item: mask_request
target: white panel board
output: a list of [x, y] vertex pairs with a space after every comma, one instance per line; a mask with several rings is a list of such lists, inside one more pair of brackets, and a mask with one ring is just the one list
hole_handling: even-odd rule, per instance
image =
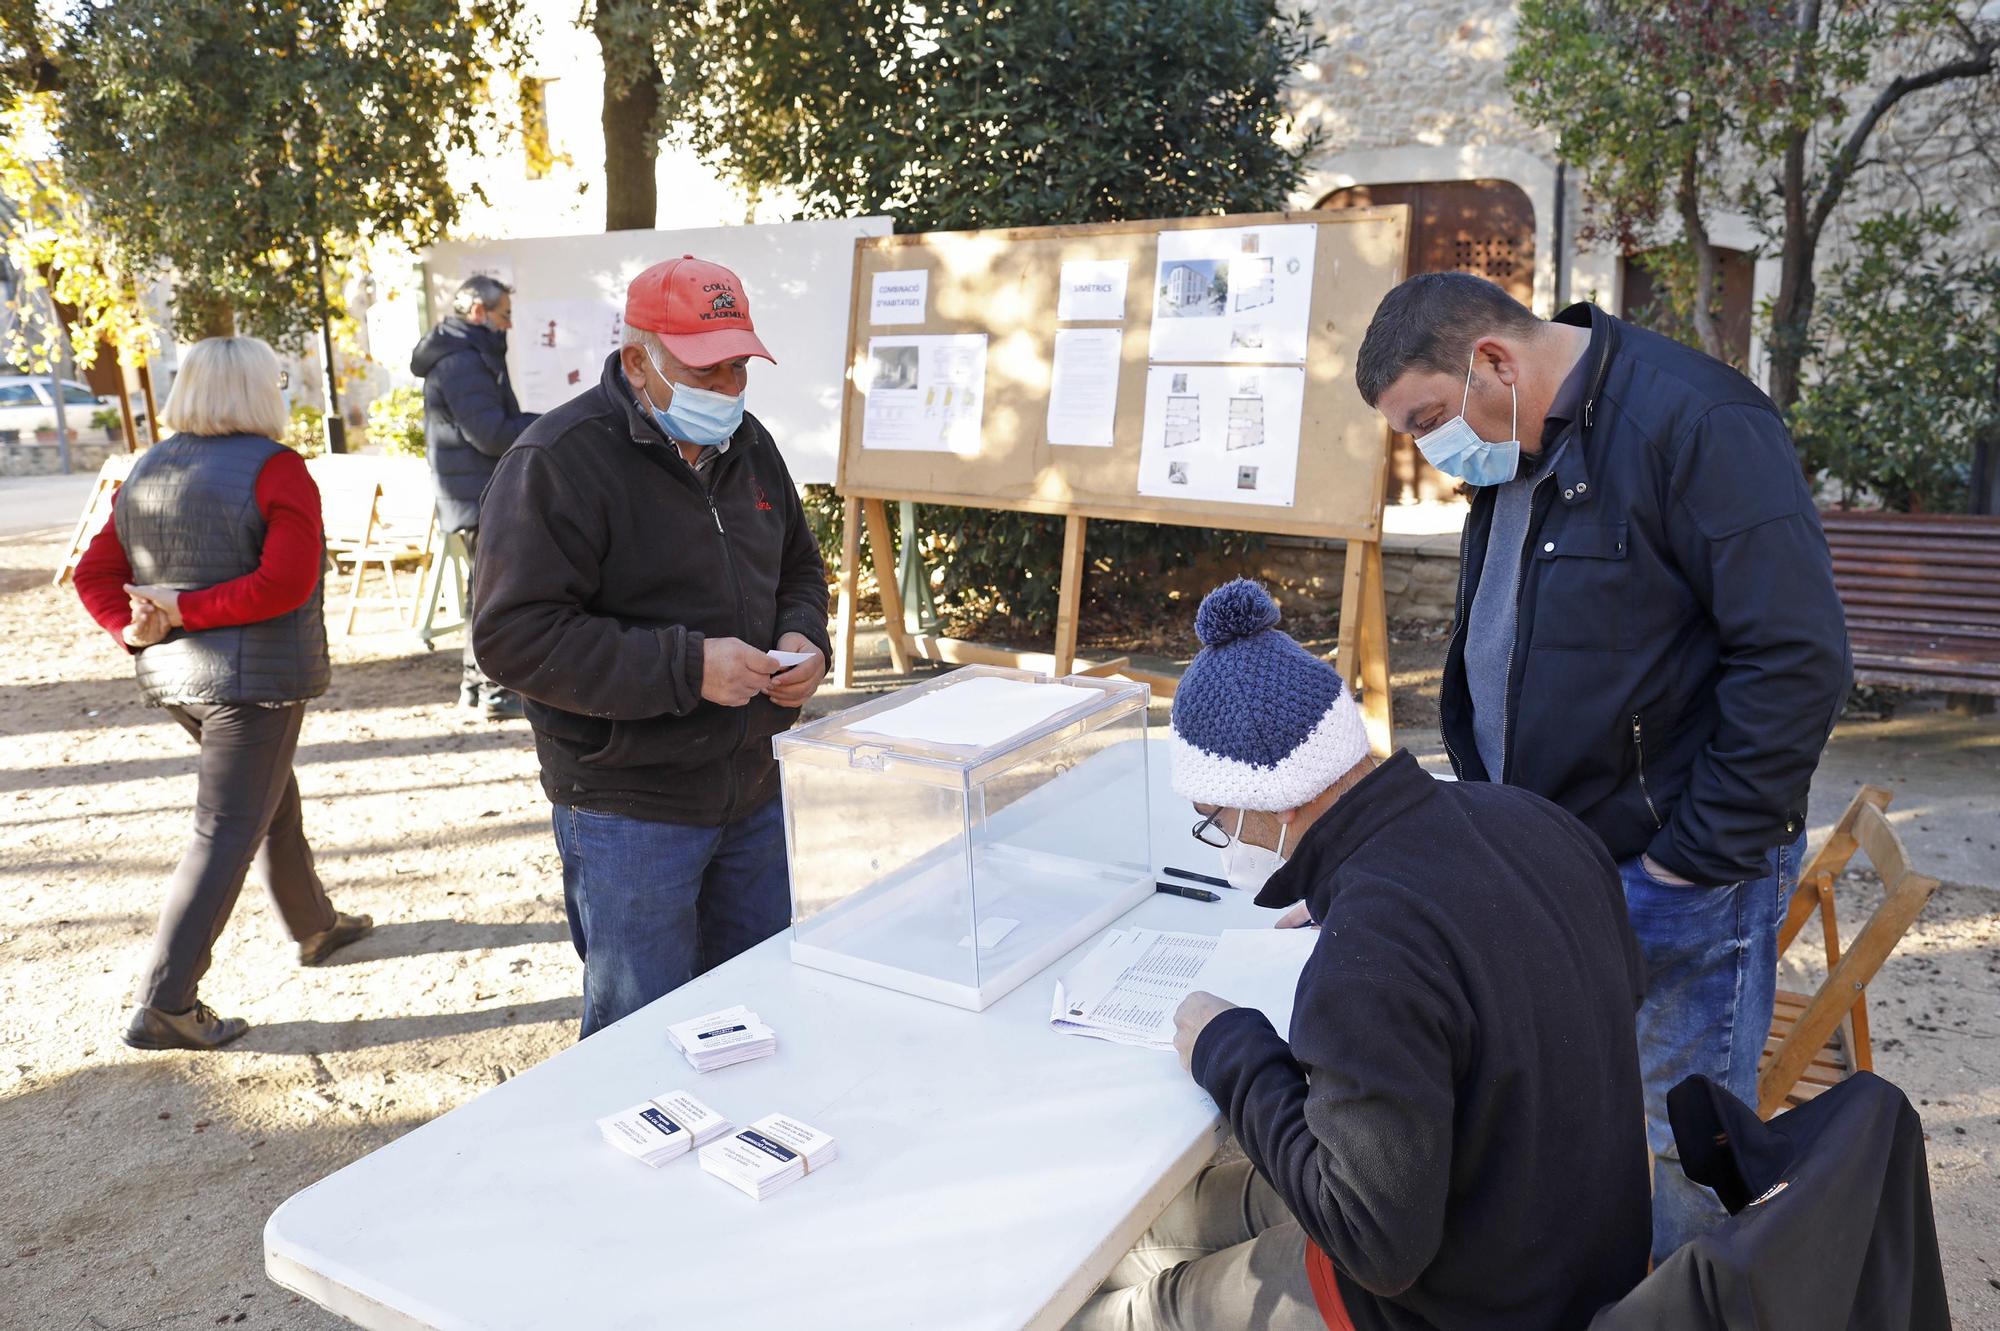
[[544, 411], [597, 384], [604, 356], [611, 350], [626, 285], [637, 273], [656, 262], [690, 253], [735, 269], [745, 285], [758, 333], [779, 364], [752, 363], [746, 407], [770, 429], [797, 483], [832, 483], [836, 472], [855, 239], [890, 234], [889, 219], [876, 217], [767, 225], [441, 243], [424, 258], [433, 313], [449, 312], [452, 292], [465, 277], [505, 263], [516, 287], [509, 350], [510, 371], [524, 410]]

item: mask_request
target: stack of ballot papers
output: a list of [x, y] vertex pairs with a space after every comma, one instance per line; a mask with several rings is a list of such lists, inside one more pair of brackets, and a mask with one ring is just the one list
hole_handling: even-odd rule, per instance
[[654, 1169], [725, 1134], [732, 1125], [724, 1118], [685, 1092], [671, 1091], [598, 1121], [599, 1129], [606, 1141]]
[[758, 1200], [836, 1160], [838, 1147], [832, 1137], [783, 1114], [772, 1114], [744, 1129], [699, 1149], [700, 1168]]
[[697, 1071], [703, 1072], [767, 1056], [775, 1051], [775, 1032], [746, 1007], [738, 1005], [672, 1025], [668, 1029], [669, 1038]]
[[1160, 1050], [1173, 1049], [1174, 1013], [1189, 992], [1205, 990], [1234, 1004], [1263, 1011], [1281, 1036], [1288, 1036], [1298, 977], [1320, 933], [1313, 928], [1225, 930], [1219, 937], [1135, 928], [1110, 930], [1077, 966], [1057, 982], [1050, 1024], [1057, 1031]]

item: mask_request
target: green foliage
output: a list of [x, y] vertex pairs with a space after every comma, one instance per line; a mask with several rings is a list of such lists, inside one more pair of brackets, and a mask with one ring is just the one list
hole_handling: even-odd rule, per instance
[[123, 421], [121, 413], [116, 408], [100, 407], [92, 412], [89, 418], [90, 428], [111, 431], [122, 430]]
[[[731, 0], [652, 13], [659, 65], [668, 81], [662, 112], [680, 124], [685, 139], [750, 191], [783, 190], [801, 195], [809, 215], [888, 213], [901, 230], [980, 229], [1283, 209], [1320, 138], [1297, 135], [1283, 102], [1284, 84], [1317, 44], [1310, 20], [1266, 0], [1023, 0], [913, 4], [898, 0]], [[942, 611], [965, 625], [996, 616], [1025, 631], [1046, 631], [1054, 619], [1063, 522], [1035, 515], [927, 506], [919, 511], [919, 541]], [[1187, 562], [1203, 552], [1244, 548], [1251, 538], [1207, 529], [1096, 522], [1088, 536], [1090, 597], [1118, 596], [1150, 572]], [[838, 551], [839, 502], [817, 501], [816, 520], [831, 565]]]
[[1852, 252], [1829, 270], [1812, 335], [1821, 353], [1818, 381], [1808, 385], [1792, 415], [1793, 430], [1810, 469], [1839, 484], [1844, 503], [1871, 498], [1893, 510], [1957, 511], [1964, 507], [1974, 441], [2000, 428], [2000, 260], [1964, 258], [1949, 242], [1959, 220], [1943, 209], [1866, 221], [1858, 227]]
[[318, 407], [302, 402], [291, 404], [289, 424], [281, 443], [307, 458], [320, 456], [324, 447], [324, 427], [325, 413]]
[[[1660, 268], [1670, 326], [1683, 335], [1710, 319], [1714, 293], [1701, 293], [1695, 256], [1707, 248], [1706, 220], [1718, 206], [1734, 207], [1753, 219], [1782, 270], [1778, 296], [1764, 313], [1772, 396], [1789, 407], [1801, 381], [1816, 297], [1813, 270], [1824, 229], [1864, 172], [1880, 167], [1891, 182], [1896, 164], [1873, 161], [1872, 136], [1912, 98], [1927, 103], [1924, 155], [1943, 162], [1987, 160], [1982, 149], [2000, 130], [2000, 97], [1994, 96], [2000, 24], [1973, 0], [1524, 0], [1507, 74], [1517, 105], [1529, 123], [1557, 132], [1560, 159], [1583, 170], [1590, 231], [1608, 236], [1628, 252], [1678, 242], [1686, 255]], [[1890, 156], [1914, 152], [1906, 140]]]
[[427, 455], [424, 427], [423, 390], [416, 386], [401, 386], [377, 397], [368, 406], [365, 414], [367, 438], [389, 455], [422, 458]]
[[1784, 52], [1783, 23], [1767, 0], [1521, 0], [1518, 35], [1506, 69], [1517, 107], [1532, 124], [1557, 130], [1559, 159], [1587, 173], [1591, 221], [1629, 251], [1657, 243], [1661, 221], [1674, 217], [1678, 191], [1692, 187], [1705, 194], [1723, 185], [1717, 149], [1739, 126], [1751, 85], [1770, 76]]
[[901, 230], [965, 229], [1258, 210], [1283, 205], [1316, 141], [1280, 142], [1292, 126], [1282, 100], [1283, 85], [1317, 42], [1306, 16], [1282, 14], [1273, 0], [1025, 0], [912, 4], [897, 0], [735, 0], [684, 9], [661, 30], [666, 113], [683, 125], [689, 142], [749, 188], [797, 191], [813, 215], [891, 214]]
[[25, 86], [19, 66], [28, 62], [55, 95], [54, 136], [67, 181], [87, 203], [101, 266], [126, 273], [172, 272], [176, 281], [175, 330], [189, 338], [228, 326], [233, 314], [249, 330], [282, 345], [298, 347], [317, 323], [322, 303], [315, 246], [323, 247], [329, 264], [379, 238], [419, 246], [439, 236], [458, 214], [458, 198], [446, 174], [446, 154], [471, 147], [493, 115], [483, 92], [490, 59], [511, 64], [525, 58], [520, 0], [241, 0], [225, 5], [177, 0], [102, 0], [92, 4], [27, 10], [0, 20], [0, 60], [12, 55], [16, 70], [0, 72], [0, 91]]

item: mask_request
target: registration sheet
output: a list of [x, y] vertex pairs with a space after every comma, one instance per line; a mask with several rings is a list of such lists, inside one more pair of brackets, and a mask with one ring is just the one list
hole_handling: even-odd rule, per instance
[[1316, 929], [1225, 930], [1220, 936], [1135, 929], [1111, 930], [1084, 960], [1057, 982], [1050, 1026], [1058, 1031], [1164, 1051], [1173, 1049], [1174, 1013], [1189, 992], [1208, 991], [1237, 1005], [1262, 1010], [1282, 1036], [1288, 1032], [1298, 976], [1318, 937]]

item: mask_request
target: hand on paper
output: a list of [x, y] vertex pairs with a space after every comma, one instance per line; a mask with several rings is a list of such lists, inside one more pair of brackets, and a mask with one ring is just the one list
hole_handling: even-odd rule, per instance
[[1317, 927], [1310, 914], [1308, 907], [1304, 902], [1299, 902], [1289, 909], [1272, 926], [1278, 929]]
[[164, 614], [170, 626], [176, 628], [183, 627], [178, 602], [182, 591], [172, 588], [152, 585], [140, 586], [127, 584], [123, 587], [131, 600], [136, 618], [141, 604], [149, 604]]
[[1174, 1014], [1175, 1030], [1174, 1045], [1183, 1069], [1191, 1071], [1192, 1053], [1198, 1038], [1209, 1022], [1222, 1012], [1233, 1009], [1236, 1005], [1207, 992], [1198, 990], [1190, 992], [1182, 1001]]
[[783, 635], [775, 645], [778, 651], [811, 652], [812, 659], [783, 670], [771, 677], [767, 691], [773, 702], [784, 707], [799, 707], [813, 695], [825, 676], [827, 663], [817, 647], [801, 633], [790, 632]]
[[777, 664], [765, 653], [736, 638], [711, 638], [704, 639], [701, 696], [708, 701], [731, 707], [744, 706], [752, 698], [768, 691], [770, 678], [778, 669]]
[[141, 649], [156, 644], [167, 636], [172, 627], [166, 614], [151, 602], [134, 597], [132, 601], [132, 619], [122, 631], [122, 639], [130, 648]]

